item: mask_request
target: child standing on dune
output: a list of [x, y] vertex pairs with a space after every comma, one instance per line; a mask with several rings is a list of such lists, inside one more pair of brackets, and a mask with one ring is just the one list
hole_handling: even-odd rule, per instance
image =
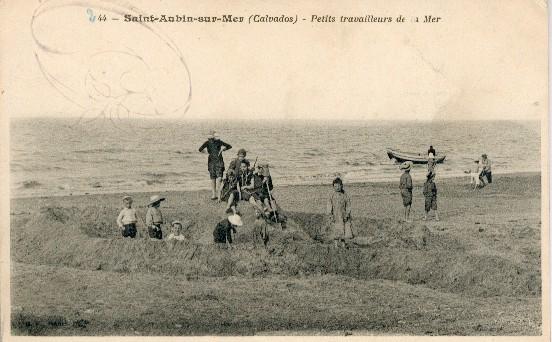
[[163, 236], [162, 231], [163, 217], [161, 212], [159, 208], [161, 202], [166, 199], [154, 194], [150, 199], [149, 207], [146, 216], [146, 225], [148, 228], [148, 233], [150, 238], [162, 240]]
[[117, 223], [119, 227], [122, 231], [122, 236], [125, 237], [136, 238], [137, 228], [136, 230], [137, 217], [136, 210], [130, 206], [132, 206], [132, 198], [129, 196], [125, 196], [123, 199], [124, 207], [119, 214], [117, 219]]
[[333, 182], [334, 191], [329, 196], [327, 204], [327, 212], [330, 221], [333, 225], [333, 232], [332, 237], [337, 248], [340, 242], [344, 248], [346, 245], [345, 241], [354, 238], [351, 225], [351, 208], [350, 197], [345, 192], [343, 188], [343, 184], [341, 179], [338, 176]]
[[425, 213], [424, 220], [427, 220], [430, 210], [434, 210], [435, 214], [435, 221], [439, 221], [437, 210], [437, 188], [434, 182], [435, 174], [433, 173], [429, 173], [423, 187], [423, 192], [425, 199]]
[[400, 184], [399, 186], [403, 202], [404, 210], [404, 219], [406, 222], [410, 222], [410, 218], [409, 218], [412, 201], [412, 192], [413, 186], [411, 177], [410, 172], [412, 166], [411, 162], [405, 162], [400, 165], [400, 169], [404, 171], [400, 178]]

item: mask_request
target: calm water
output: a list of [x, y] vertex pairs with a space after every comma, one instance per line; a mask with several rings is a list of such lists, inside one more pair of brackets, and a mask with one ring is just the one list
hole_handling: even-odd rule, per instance
[[[221, 139], [234, 147], [224, 154], [226, 165], [234, 158], [238, 149], [242, 147], [248, 149], [248, 158], [270, 163], [276, 185], [331, 183], [334, 176], [339, 173], [347, 182], [398, 180], [400, 173], [384, 152], [386, 147], [425, 153], [431, 143], [439, 154], [447, 154], [446, 162], [439, 166], [439, 177], [460, 176], [482, 152], [487, 153], [492, 161], [494, 173], [540, 170], [540, 122], [463, 122], [429, 123], [412, 122], [342, 123], [230, 122], [201, 121], [195, 122], [159, 121], [112, 121], [99, 119], [91, 122], [78, 122], [67, 119], [21, 119], [11, 121], [11, 191], [12, 197], [93, 193], [206, 189], [209, 185], [206, 154], [199, 153], [198, 148], [205, 141], [208, 130], [215, 127], [220, 133]], [[423, 177], [424, 166], [416, 166], [412, 173], [415, 179]]]

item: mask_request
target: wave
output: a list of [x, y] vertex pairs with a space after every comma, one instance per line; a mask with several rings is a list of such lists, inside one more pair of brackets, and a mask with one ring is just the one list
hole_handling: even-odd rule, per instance
[[133, 151], [120, 148], [93, 148], [95, 149], [80, 150], [76, 150], [72, 152], [82, 154], [105, 153], [128, 153]]
[[42, 183], [39, 182], [34, 180], [30, 180], [28, 181], [23, 181], [21, 187], [21, 188], [26, 189], [31, 189], [36, 188], [42, 186]]

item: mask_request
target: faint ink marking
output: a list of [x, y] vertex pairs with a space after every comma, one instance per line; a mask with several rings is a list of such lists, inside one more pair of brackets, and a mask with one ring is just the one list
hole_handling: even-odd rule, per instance
[[[59, 22], [56, 35], [51, 34], [47, 28], [40, 25], [41, 20], [51, 25], [53, 17], [61, 11], [65, 14], [84, 9], [91, 23], [111, 14], [110, 18], [127, 14], [141, 15], [141, 11], [131, 5], [118, 1], [90, 0], [50, 0], [42, 3], [35, 11], [31, 20], [31, 34], [36, 46], [34, 55], [40, 69], [48, 83], [65, 98], [82, 109], [77, 123], [85, 122], [84, 117], [109, 119], [115, 125], [114, 119], [128, 118], [143, 116], [184, 115], [190, 107], [192, 91], [190, 72], [179, 49], [173, 41], [151, 23], [136, 23], [128, 29], [128, 34], [118, 36], [111, 31], [101, 31], [103, 27], [94, 25], [94, 29], [72, 28], [62, 21]], [[149, 54], [152, 49], [164, 51], [161, 57]], [[69, 63], [77, 71], [68, 73], [63, 71]], [[176, 96], [170, 96], [165, 93], [176, 93]], [[109, 37], [109, 40], [101, 40], [101, 37]], [[87, 39], [96, 41], [87, 43]]]
[[93, 23], [94, 21], [95, 23], [96, 17], [94, 14], [92, 9], [88, 8], [86, 11], [86, 13], [87, 13], [89, 17], [89, 21]]

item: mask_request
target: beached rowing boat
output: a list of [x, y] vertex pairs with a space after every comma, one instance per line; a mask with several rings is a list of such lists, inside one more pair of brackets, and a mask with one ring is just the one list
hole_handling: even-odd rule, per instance
[[[398, 162], [410, 161], [416, 164], [427, 164], [428, 161], [427, 154], [407, 152], [400, 151], [389, 148], [387, 148], [386, 151], [390, 159], [394, 159]], [[446, 154], [441, 156], [436, 156], [436, 163], [441, 163], [446, 159]]]

